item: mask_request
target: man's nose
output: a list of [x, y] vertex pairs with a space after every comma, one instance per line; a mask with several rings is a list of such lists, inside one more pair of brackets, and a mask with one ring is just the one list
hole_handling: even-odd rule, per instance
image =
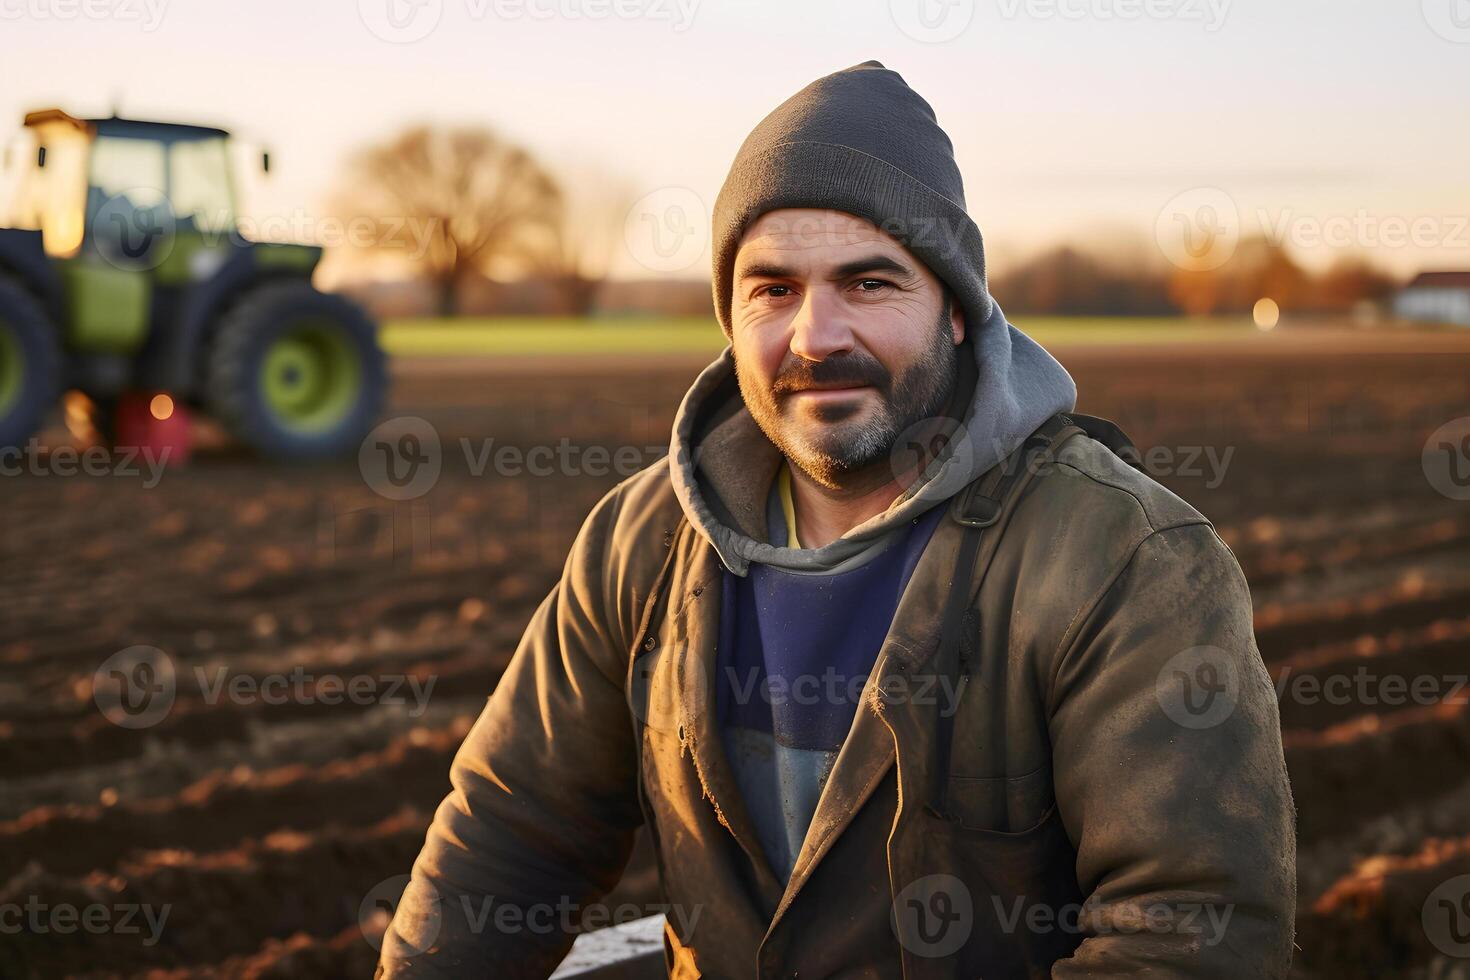
[[850, 325], [836, 298], [825, 294], [824, 290], [817, 289], [808, 292], [792, 324], [791, 352], [809, 361], [820, 361], [834, 354], [854, 349], [854, 336]]

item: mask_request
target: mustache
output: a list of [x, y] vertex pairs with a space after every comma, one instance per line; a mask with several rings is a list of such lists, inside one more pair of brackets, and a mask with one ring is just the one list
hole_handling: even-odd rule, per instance
[[889, 372], [872, 355], [854, 353], [815, 362], [798, 359], [779, 373], [772, 385], [772, 392], [778, 396], [817, 387], [840, 387], [871, 386], [881, 391], [887, 391], [892, 380]]

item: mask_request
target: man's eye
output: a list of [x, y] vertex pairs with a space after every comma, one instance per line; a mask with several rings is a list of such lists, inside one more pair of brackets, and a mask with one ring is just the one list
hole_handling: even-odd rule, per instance
[[761, 294], [774, 298], [783, 298], [790, 294], [790, 287], [779, 285], [771, 285], [762, 290]]
[[891, 285], [887, 281], [875, 279], [866, 279], [858, 282], [859, 291], [873, 293]]

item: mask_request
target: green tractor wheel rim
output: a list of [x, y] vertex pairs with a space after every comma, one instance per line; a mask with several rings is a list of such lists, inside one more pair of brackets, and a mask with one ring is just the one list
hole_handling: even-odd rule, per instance
[[19, 341], [10, 325], [0, 319], [0, 419], [8, 414], [22, 395], [24, 377], [24, 357]]
[[260, 384], [265, 406], [281, 425], [295, 432], [310, 433], [327, 430], [341, 423], [351, 412], [362, 393], [362, 368], [360, 355], [340, 328], [330, 323], [309, 322], [294, 326], [273, 341], [267, 349], [262, 362]]

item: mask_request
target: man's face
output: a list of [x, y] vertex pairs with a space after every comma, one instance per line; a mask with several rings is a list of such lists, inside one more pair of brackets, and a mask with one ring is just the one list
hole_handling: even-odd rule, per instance
[[744, 232], [735, 257], [732, 305], [732, 343], [738, 381], [745, 404], [767, 437], [814, 481], [836, 490], [853, 475], [886, 462], [895, 439], [909, 426], [941, 413], [952, 393], [956, 374], [955, 347], [964, 337], [963, 309], [950, 302], [941, 281], [891, 236], [864, 219], [842, 212], [813, 209], [786, 209], [765, 213]]

